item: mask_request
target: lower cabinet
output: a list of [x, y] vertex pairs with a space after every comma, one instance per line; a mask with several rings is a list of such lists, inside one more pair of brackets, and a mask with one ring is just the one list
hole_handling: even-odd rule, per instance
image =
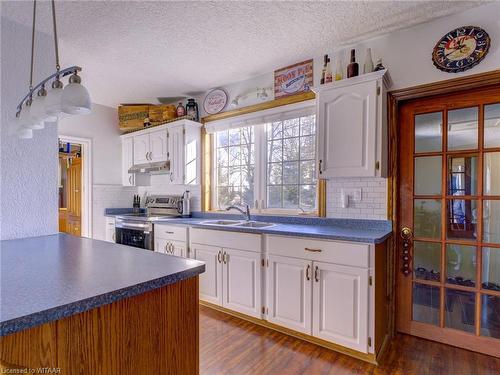
[[267, 288], [267, 304], [268, 302], [267, 320], [278, 325], [283, 326], [302, 333], [311, 334], [312, 310], [311, 311], [312, 293], [311, 277], [312, 271], [312, 262], [306, 260], [280, 256], [270, 255], [268, 259]]
[[325, 340], [363, 352], [367, 352], [368, 346], [368, 320], [369, 316], [368, 309], [369, 290], [368, 277], [369, 270], [355, 267], [351, 267], [319, 262], [313, 262], [313, 284], [312, 307], [313, 314], [312, 329], [312, 335]]
[[205, 272], [200, 275], [200, 299], [247, 315], [260, 318], [262, 306], [261, 283], [262, 278], [261, 253], [192, 243], [191, 248], [195, 259], [205, 262]]
[[106, 241], [111, 242], [116, 242], [116, 235], [115, 222], [115, 218], [113, 217], [106, 217], [105, 238]]
[[182, 257], [187, 257], [186, 246], [185, 242], [165, 239], [161, 238], [156, 238], [154, 246], [155, 251], [163, 253], [177, 256]]

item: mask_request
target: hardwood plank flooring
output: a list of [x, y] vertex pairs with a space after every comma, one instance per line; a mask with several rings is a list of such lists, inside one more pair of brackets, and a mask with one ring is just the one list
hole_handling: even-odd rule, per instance
[[430, 374], [477, 375], [500, 374], [500, 359], [406, 335], [398, 335], [391, 343], [380, 366], [375, 366], [350, 357], [254, 324], [209, 308], [200, 305], [200, 375], [222, 374], [293, 375], [306, 374], [317, 375], [372, 374], [425, 375]]

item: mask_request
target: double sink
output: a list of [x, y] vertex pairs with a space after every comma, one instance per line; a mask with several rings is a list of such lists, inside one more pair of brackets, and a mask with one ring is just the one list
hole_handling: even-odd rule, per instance
[[222, 220], [209, 220], [201, 222], [200, 224], [205, 225], [217, 226], [221, 226], [228, 227], [226, 226], [245, 228], [262, 228], [271, 227], [277, 224], [264, 222], [254, 221], [247, 221], [229, 220]]

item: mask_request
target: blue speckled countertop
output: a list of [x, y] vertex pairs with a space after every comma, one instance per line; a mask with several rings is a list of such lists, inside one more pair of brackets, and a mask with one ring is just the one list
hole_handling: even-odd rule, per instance
[[61, 234], [13, 240], [0, 241], [1, 272], [0, 287], [1, 300], [0, 311], [0, 336], [10, 334], [133, 296], [198, 275], [206, 270], [203, 262], [158, 253], [151, 251], [101, 241]]
[[346, 241], [369, 243], [378, 244], [383, 242], [392, 234], [392, 225], [390, 221], [381, 220], [342, 219], [328, 218], [306, 217], [296, 217], [252, 215], [252, 220], [275, 223], [274, 226], [263, 228], [248, 228], [232, 226], [219, 226], [202, 224], [203, 221], [221, 219], [244, 220], [244, 216], [223, 214], [194, 212], [191, 218], [185, 218], [162, 220], [155, 221], [155, 223], [182, 225], [187, 225], [193, 227], [206, 229], [277, 235], [306, 237], [322, 239]]

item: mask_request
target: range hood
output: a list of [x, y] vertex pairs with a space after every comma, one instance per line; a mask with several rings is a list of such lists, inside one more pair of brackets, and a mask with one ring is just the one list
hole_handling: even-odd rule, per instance
[[128, 173], [136, 174], [137, 173], [155, 173], [159, 174], [162, 173], [166, 173], [170, 171], [170, 161], [163, 161], [159, 162], [156, 162], [148, 163], [133, 165], [128, 171]]

